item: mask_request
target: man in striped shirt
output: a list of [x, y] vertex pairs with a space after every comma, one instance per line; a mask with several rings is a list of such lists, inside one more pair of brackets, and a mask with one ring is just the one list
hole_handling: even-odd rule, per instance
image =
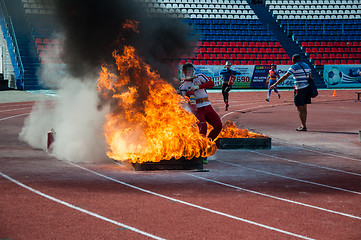
[[288, 69], [287, 73], [283, 76], [274, 84], [269, 87], [272, 89], [285, 80], [292, 74], [294, 78], [294, 102], [297, 108], [300, 119], [302, 125], [295, 130], [299, 131], [307, 131], [306, 121], [307, 119], [307, 104], [311, 104], [311, 95], [310, 97], [311, 90], [308, 82], [308, 78], [312, 79], [311, 70], [307, 63], [301, 62], [300, 55], [296, 54], [292, 56], [292, 60], [294, 64]]

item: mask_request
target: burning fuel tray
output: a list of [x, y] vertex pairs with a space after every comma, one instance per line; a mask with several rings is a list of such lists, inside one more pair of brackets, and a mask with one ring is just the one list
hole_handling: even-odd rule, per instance
[[162, 160], [159, 162], [150, 162], [136, 163], [132, 163], [132, 165], [135, 171], [145, 171], [166, 170], [191, 170], [195, 169], [199, 170], [203, 170], [203, 159], [202, 157], [198, 158], [193, 158], [189, 160], [183, 157], [177, 160], [173, 158], [169, 160]]
[[216, 144], [219, 149], [271, 149], [271, 138], [267, 137], [264, 137], [260, 138], [220, 138], [216, 140]]

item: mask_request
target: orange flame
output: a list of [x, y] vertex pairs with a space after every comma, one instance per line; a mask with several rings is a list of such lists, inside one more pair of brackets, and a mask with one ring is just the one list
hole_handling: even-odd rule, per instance
[[189, 159], [196, 157], [205, 157], [214, 154], [216, 150], [216, 146], [214, 142], [200, 134], [196, 124], [197, 120], [195, 116], [183, 108], [185, 101], [175, 90], [170, 84], [166, 82], [144, 62], [141, 58], [137, 56], [134, 48], [130, 46], [125, 46], [122, 55], [115, 51], [113, 53], [118, 70], [116, 75], [103, 66], [98, 81], [98, 91], [103, 98], [112, 99], [112, 110], [107, 116], [105, 126], [105, 136], [109, 149], [106, 153], [110, 158], [121, 161], [140, 162], [157, 162], [161, 160], [178, 159], [182, 157]]
[[223, 127], [221, 132], [218, 137], [219, 138], [261, 138], [268, 137], [265, 135], [251, 132], [247, 129], [239, 129], [234, 122], [228, 121], [224, 123], [223, 122]]

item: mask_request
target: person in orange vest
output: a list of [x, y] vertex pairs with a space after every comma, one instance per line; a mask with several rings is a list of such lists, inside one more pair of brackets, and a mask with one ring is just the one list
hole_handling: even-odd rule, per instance
[[[268, 88], [268, 94], [266, 100], [268, 103], [269, 101], [272, 90], [270, 87], [272, 85], [276, 83], [278, 77], [278, 80], [280, 76], [278, 72], [275, 68], [276, 68], [275, 64], [272, 64], [271, 66], [271, 70], [269, 70], [269, 75], [268, 73], [267, 81], [269, 81]], [[277, 87], [274, 87], [273, 90], [277, 93], [279, 98], [280, 98], [280, 95], [277, 89]]]

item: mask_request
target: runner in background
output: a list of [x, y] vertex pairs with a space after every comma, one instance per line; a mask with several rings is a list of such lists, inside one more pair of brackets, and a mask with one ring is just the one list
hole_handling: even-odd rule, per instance
[[225, 111], [227, 111], [229, 106], [229, 102], [228, 100], [229, 96], [229, 92], [231, 89], [234, 82], [234, 75], [237, 75], [242, 74], [238, 72], [230, 69], [231, 68], [231, 64], [228, 60], [225, 65], [225, 69], [223, 69], [220, 73], [223, 77], [222, 93], [224, 101], [226, 105], [225, 107]]
[[[269, 70], [269, 75], [268, 73], [267, 81], [269, 81], [268, 88], [268, 94], [266, 100], [268, 103], [269, 101], [272, 90], [270, 87], [271, 85], [275, 84], [280, 77], [278, 73], [275, 68], [276, 68], [275, 64], [272, 64], [271, 66], [271, 70]], [[277, 89], [277, 87], [274, 87], [273, 90], [278, 94], [278, 98], [280, 98], [280, 95]]]

